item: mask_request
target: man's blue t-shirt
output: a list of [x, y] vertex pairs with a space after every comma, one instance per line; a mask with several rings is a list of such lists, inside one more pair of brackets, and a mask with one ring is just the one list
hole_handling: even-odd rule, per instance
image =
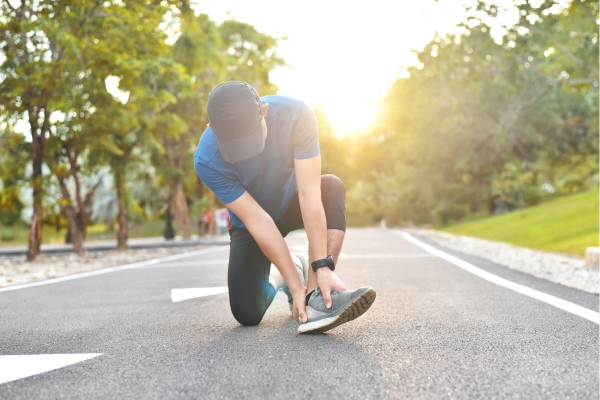
[[[304, 102], [287, 97], [277, 95], [261, 97], [263, 104], [269, 103], [268, 112], [266, 117], [267, 135], [263, 151], [258, 155], [249, 159], [234, 163], [229, 163], [222, 157], [214, 133], [208, 127], [201, 137], [198, 147], [194, 155], [194, 163], [196, 171], [201, 180], [226, 204], [236, 201], [246, 190], [270, 216], [276, 221], [283, 217], [297, 193], [297, 186], [293, 159], [307, 159], [317, 156], [320, 152], [318, 140], [317, 122], [315, 114], [311, 107]], [[243, 222], [230, 211], [231, 222], [235, 227], [245, 228]]]

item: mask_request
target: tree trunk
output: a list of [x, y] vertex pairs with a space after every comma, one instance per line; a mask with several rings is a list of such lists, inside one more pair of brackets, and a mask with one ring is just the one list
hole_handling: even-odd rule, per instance
[[[203, 219], [202, 217], [199, 217], [197, 221], [197, 229], [198, 233], [197, 233], [199, 237], [203, 237], [206, 233], [206, 230]], [[203, 216], [201, 212], [200, 214]]]
[[126, 198], [126, 191], [125, 182], [123, 178], [122, 173], [116, 171], [115, 176], [115, 181], [119, 208], [118, 217], [117, 246], [117, 250], [124, 251], [128, 249], [127, 241], [128, 237], [128, 214]]
[[190, 239], [192, 230], [189, 216], [189, 212], [183, 187], [183, 180], [179, 178], [176, 179], [171, 188], [172, 197], [171, 206], [171, 210], [181, 230], [183, 239]]
[[71, 241], [73, 245], [73, 250], [76, 254], [81, 255], [85, 253], [83, 246], [84, 239], [82, 231], [80, 229], [76, 220], [77, 218], [75, 209], [72, 205], [68, 205], [63, 207], [66, 217], [69, 222], [69, 229]]
[[173, 219], [172, 214], [170, 208], [170, 206], [167, 206], [167, 208], [165, 212], [165, 227], [164, 236], [166, 240], [171, 240], [175, 237], [173, 226]]
[[[27, 256], [27, 261], [33, 261], [40, 253], [40, 249], [42, 241], [43, 203], [42, 205], [43, 198], [42, 165], [43, 159], [44, 137], [44, 132], [38, 133], [35, 124], [31, 124], [32, 142], [32, 165], [33, 169], [32, 173], [33, 191], [33, 214], [29, 236], [29, 246]], [[31, 114], [29, 118], [35, 118]]]
[[42, 204], [38, 203], [35, 199], [36, 195], [40, 195], [34, 190], [34, 202], [33, 211], [34, 211], [31, 223], [30, 231], [29, 236], [29, 244], [27, 256], [27, 261], [32, 261], [40, 254], [40, 250], [42, 239], [42, 227], [43, 211]]
[[85, 209], [79, 208], [76, 213], [75, 216], [75, 221], [82, 238], [82, 242], [85, 241], [87, 234], [87, 221], [86, 215], [83, 214], [86, 213]]
[[64, 202], [62, 206], [63, 211], [69, 223], [69, 228], [65, 242], [73, 244], [73, 251], [80, 255], [84, 254], [83, 243], [85, 239], [85, 226], [82, 226], [81, 218], [82, 218], [80, 206], [75, 207], [65, 181], [64, 175], [56, 174], [62, 196]]

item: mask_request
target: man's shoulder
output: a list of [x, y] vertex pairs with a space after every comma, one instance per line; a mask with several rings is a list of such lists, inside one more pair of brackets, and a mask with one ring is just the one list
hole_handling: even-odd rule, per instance
[[270, 103], [286, 105], [295, 105], [304, 103], [303, 101], [298, 99], [286, 96], [280, 95], [269, 95], [261, 97], [262, 103]]
[[203, 163], [209, 163], [216, 155], [219, 151], [218, 145], [214, 134], [210, 128], [207, 128], [202, 135], [194, 155], [195, 160], [199, 161]]
[[261, 98], [264, 104], [269, 102], [269, 110], [268, 112], [270, 116], [278, 118], [297, 118], [300, 113], [304, 108], [309, 107], [308, 104], [301, 100], [295, 98], [279, 95], [268, 95]]

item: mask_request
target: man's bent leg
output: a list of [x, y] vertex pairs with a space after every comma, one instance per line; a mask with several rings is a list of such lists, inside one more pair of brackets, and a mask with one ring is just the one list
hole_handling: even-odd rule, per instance
[[269, 276], [271, 263], [262, 251], [250, 233], [247, 229], [232, 227], [230, 231], [231, 241], [228, 277], [229, 294], [231, 310], [236, 320], [243, 325], [257, 325], [261, 320], [276, 294], [276, 290], [269, 284]]
[[[337, 262], [341, 249], [345, 235], [344, 231], [333, 229], [328, 229], [327, 234], [327, 240], [328, 238], [327, 246], [328, 254], [332, 256], [334, 260], [334, 264], [337, 265]], [[310, 267], [308, 272], [307, 290], [307, 294], [316, 289], [317, 285], [317, 277], [315, 272]], [[312, 262], [313, 260], [309, 261]]]
[[[346, 225], [346, 194], [343, 182], [337, 177], [333, 175], [323, 175], [321, 178], [321, 185], [322, 199], [327, 221], [327, 248], [328, 254], [332, 256], [336, 265], [342, 246], [345, 235]], [[317, 285], [316, 273], [310, 267], [307, 285], [307, 294], [316, 289]], [[310, 260], [311, 263], [316, 260]]]

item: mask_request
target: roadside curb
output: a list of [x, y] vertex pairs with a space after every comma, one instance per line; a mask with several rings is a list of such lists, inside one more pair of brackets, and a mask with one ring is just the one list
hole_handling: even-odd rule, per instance
[[[129, 249], [140, 249], [169, 247], [184, 247], [204, 245], [207, 246], [213, 246], [228, 245], [230, 241], [229, 235], [225, 235], [213, 238], [184, 240], [166, 240], [162, 238], [150, 239], [130, 239], [128, 243]], [[117, 246], [116, 240], [103, 240], [103, 241], [84, 243], [84, 249], [89, 252], [97, 251], [116, 250]], [[69, 253], [73, 251], [73, 244], [49, 244], [40, 246], [42, 254], [52, 254]], [[28, 246], [15, 246], [13, 247], [0, 248], [0, 257], [5, 256], [14, 256], [27, 254]]]

